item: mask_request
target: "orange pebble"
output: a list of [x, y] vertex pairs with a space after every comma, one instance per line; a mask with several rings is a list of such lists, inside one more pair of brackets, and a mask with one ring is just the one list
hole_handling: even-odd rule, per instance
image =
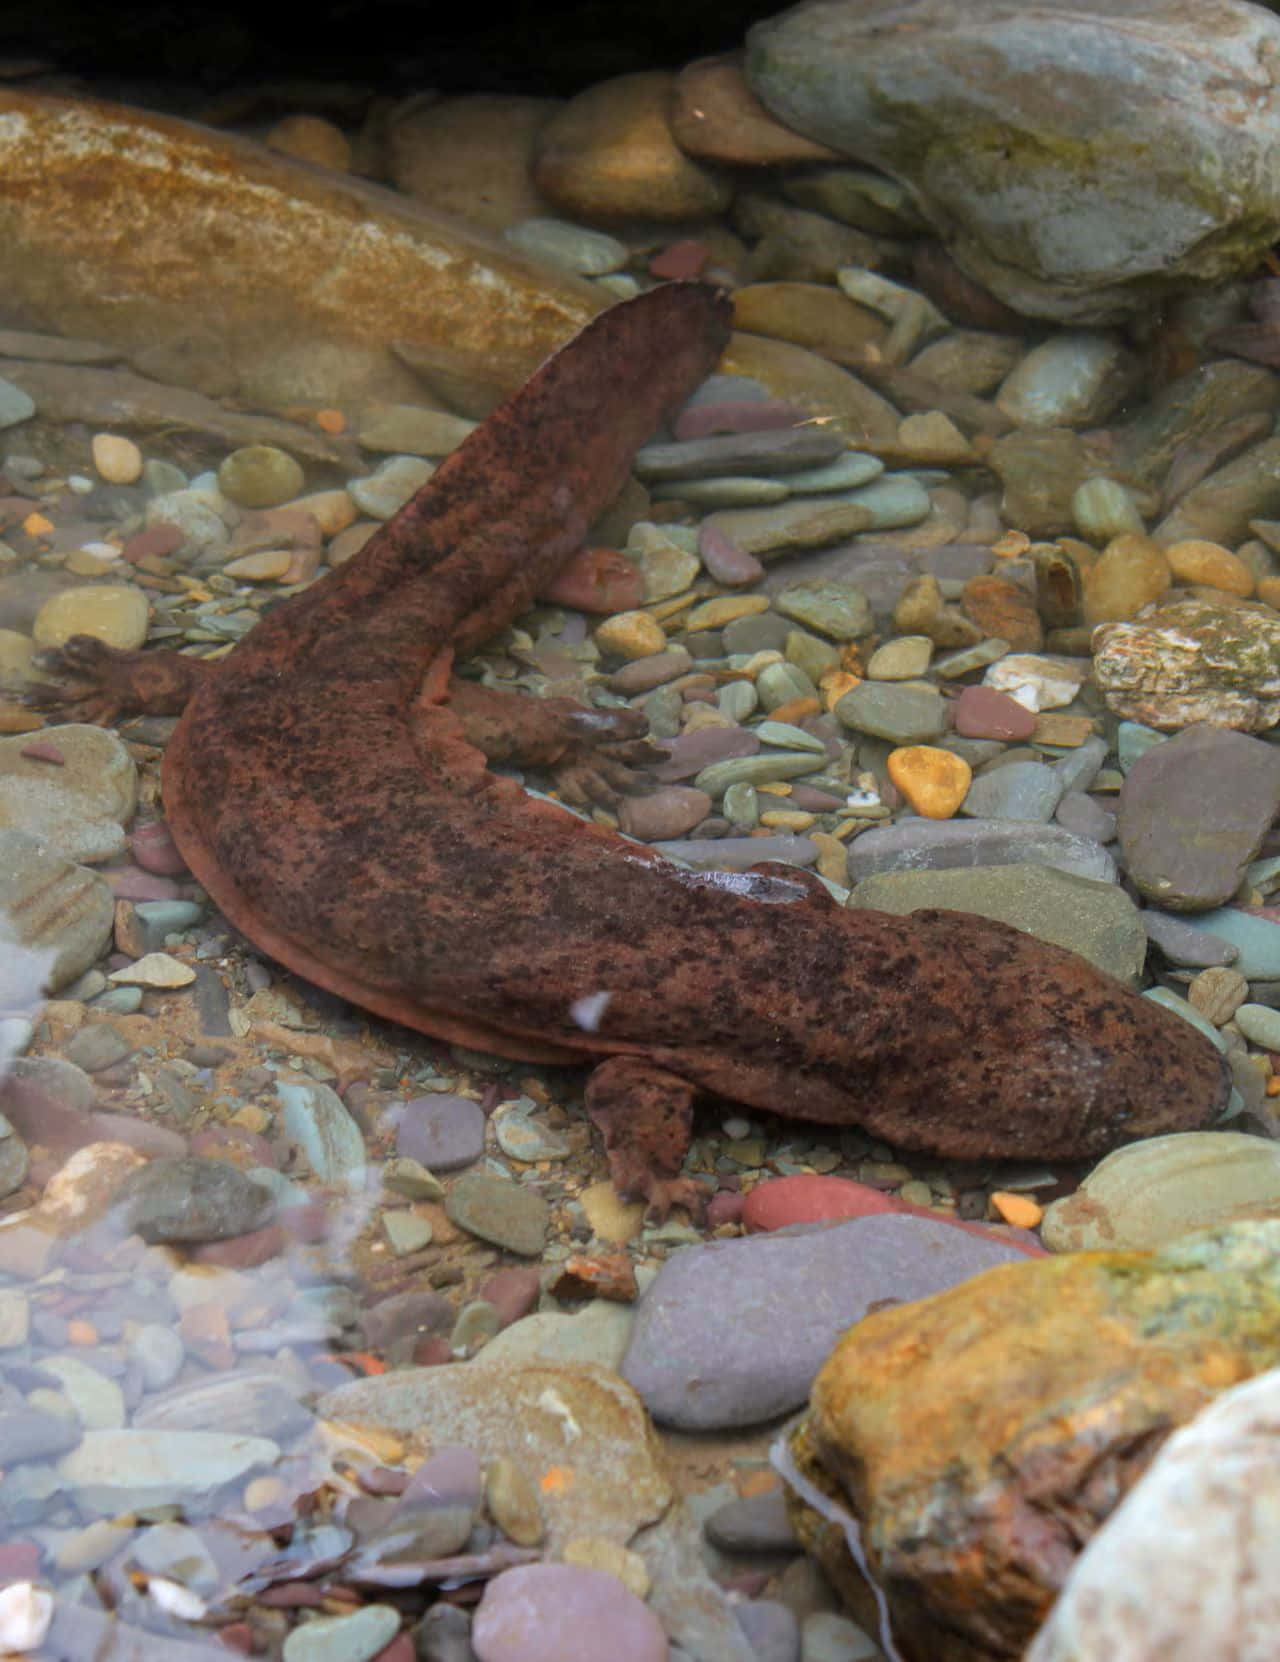
[[99, 1335], [96, 1328], [91, 1322], [80, 1319], [71, 1319], [67, 1325], [67, 1339], [70, 1344], [83, 1347], [90, 1347], [99, 1344]]
[[972, 770], [963, 759], [937, 747], [917, 745], [896, 748], [888, 757], [887, 768], [891, 781], [918, 814], [933, 819], [947, 819], [953, 816], [964, 800], [972, 780]]
[[31, 536], [47, 535], [52, 533], [54, 529], [53, 523], [43, 515], [37, 512], [31, 512], [22, 522], [22, 530]]
[[1280, 1095], [1280, 1075], [1273, 1074], [1266, 1079], [1265, 1089], [1265, 1093], [1268, 1097]]
[[539, 1486], [544, 1493], [551, 1494], [563, 1493], [572, 1487], [574, 1479], [572, 1469], [559, 1466], [552, 1466], [542, 1475]]
[[1008, 1224], [1027, 1229], [1035, 1229], [1043, 1219], [1043, 1208], [1035, 1201], [1024, 1195], [1003, 1191], [995, 1191], [990, 1196], [991, 1203], [1002, 1220]]
[[830, 711], [842, 696], [861, 683], [861, 677], [848, 671], [832, 669], [821, 674], [819, 683], [825, 707]]
[[817, 699], [807, 696], [787, 701], [770, 712], [770, 720], [795, 723], [821, 713], [821, 707]]
[[335, 409], [320, 409], [315, 412], [315, 423], [322, 431], [335, 436], [342, 434], [346, 429], [346, 421], [342, 411]]

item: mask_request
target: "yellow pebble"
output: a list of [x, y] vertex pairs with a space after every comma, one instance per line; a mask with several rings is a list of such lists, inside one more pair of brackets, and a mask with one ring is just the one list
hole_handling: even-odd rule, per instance
[[316, 520], [323, 537], [328, 538], [336, 536], [353, 524], [357, 517], [356, 504], [345, 489], [332, 489], [310, 493], [297, 499], [289, 505], [295, 509], [309, 512]]
[[1255, 576], [1246, 563], [1224, 547], [1211, 541], [1193, 539], [1176, 543], [1164, 549], [1165, 557], [1175, 577], [1182, 582], [1212, 586], [1245, 599], [1254, 594]]
[[224, 575], [247, 582], [273, 581], [283, 577], [289, 568], [292, 556], [288, 550], [262, 550], [242, 556], [228, 563], [223, 568]]
[[131, 439], [108, 433], [97, 433], [91, 439], [91, 454], [95, 469], [104, 481], [115, 484], [132, 484], [142, 475], [143, 457], [137, 445]]
[[1003, 1191], [995, 1191], [990, 1196], [991, 1204], [1002, 1220], [1008, 1224], [1027, 1229], [1035, 1229], [1043, 1219], [1043, 1208], [1035, 1201], [1024, 1195]]
[[954, 815], [964, 800], [972, 780], [972, 769], [963, 759], [937, 747], [918, 745], [897, 748], [888, 756], [887, 769], [892, 782], [919, 815], [933, 819], [948, 819]]
[[770, 602], [767, 596], [756, 594], [744, 594], [717, 597], [704, 602], [691, 610], [685, 622], [685, 628], [689, 632], [721, 627], [740, 618], [765, 612], [770, 609]]
[[816, 815], [808, 811], [789, 809], [777, 809], [763, 811], [759, 816], [759, 823], [767, 829], [794, 832], [802, 832], [809, 829], [815, 822]]
[[630, 660], [638, 659], [661, 652], [667, 644], [667, 637], [660, 623], [644, 611], [634, 610], [615, 614], [602, 622], [594, 632], [595, 641], [603, 652]]

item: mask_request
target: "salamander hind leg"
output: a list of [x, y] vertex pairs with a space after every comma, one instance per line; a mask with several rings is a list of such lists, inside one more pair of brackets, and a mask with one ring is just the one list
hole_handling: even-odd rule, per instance
[[697, 1089], [688, 1081], [639, 1057], [615, 1056], [598, 1065], [587, 1082], [586, 1101], [589, 1119], [601, 1134], [614, 1186], [624, 1199], [646, 1201], [646, 1215], [652, 1222], [664, 1219], [673, 1206], [683, 1206], [696, 1218], [701, 1218], [709, 1192], [693, 1178], [679, 1176], [692, 1134], [692, 1103]]
[[217, 670], [215, 665], [171, 651], [125, 651], [109, 647], [93, 636], [81, 634], [71, 637], [62, 647], [44, 652], [38, 662], [42, 671], [57, 677], [54, 682], [23, 689], [21, 702], [60, 721], [81, 721], [105, 725], [139, 714], [179, 714], [200, 684]]

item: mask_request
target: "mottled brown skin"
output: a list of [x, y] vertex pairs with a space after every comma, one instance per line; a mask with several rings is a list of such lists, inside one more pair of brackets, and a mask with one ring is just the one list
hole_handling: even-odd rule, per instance
[[216, 667], [168, 654], [117, 655], [78, 639], [64, 655], [63, 711], [100, 720], [136, 707], [184, 709], [164, 759], [164, 808], [179, 848], [221, 909], [256, 945], [304, 976], [387, 1018], [503, 1056], [548, 1061], [603, 1059], [587, 1090], [618, 1187], [662, 1209], [697, 1194], [678, 1174], [696, 1091], [823, 1124], [858, 1124], [899, 1146], [951, 1157], [1086, 1158], [1125, 1139], [1206, 1125], [1226, 1103], [1224, 1062], [1193, 1028], [1068, 953], [1012, 929], [965, 914], [929, 911], [905, 917], [839, 908], [815, 879], [778, 867], [745, 874], [692, 874], [609, 832], [535, 799], [486, 769], [486, 756], [549, 765], [580, 795], [611, 796], [649, 754], [640, 720], [448, 683], [450, 659], [507, 625], [547, 588], [623, 481], [633, 452], [712, 367], [727, 337], [728, 303], [703, 285], [673, 283], [602, 314], [481, 427], [353, 561], [270, 614]]

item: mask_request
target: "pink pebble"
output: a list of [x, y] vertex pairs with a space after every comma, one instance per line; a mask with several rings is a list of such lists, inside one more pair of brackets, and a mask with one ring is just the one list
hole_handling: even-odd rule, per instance
[[387, 1645], [377, 1652], [371, 1662], [415, 1662], [417, 1652], [412, 1634], [409, 1629], [402, 1629]]
[[755, 556], [742, 550], [725, 535], [710, 523], [704, 522], [699, 532], [698, 549], [707, 571], [716, 581], [728, 585], [740, 585], [756, 581], [764, 575], [764, 567]]
[[1017, 1248], [1031, 1256], [1046, 1255], [1036, 1235], [1022, 1229], [998, 1228], [949, 1216], [934, 1209], [902, 1201], [869, 1186], [844, 1178], [814, 1174], [772, 1179], [759, 1184], [747, 1195], [742, 1220], [748, 1231], [771, 1231], [793, 1224], [859, 1218], [884, 1213], [901, 1213], [922, 1217]]
[[134, 901], [164, 900], [178, 898], [181, 892], [179, 886], [172, 878], [155, 875], [136, 866], [124, 866], [107, 870], [103, 873], [116, 899]]
[[711, 1228], [738, 1222], [742, 1219], [745, 1208], [745, 1197], [741, 1194], [728, 1191], [721, 1191], [712, 1197], [706, 1208], [706, 1224]]
[[130, 848], [134, 859], [145, 871], [166, 876], [184, 876], [188, 869], [166, 825], [158, 820], [135, 828], [130, 838]]
[[758, 400], [727, 400], [723, 402], [698, 404], [681, 412], [672, 430], [676, 439], [689, 439], [720, 433], [741, 433], [791, 427], [808, 419], [810, 413], [782, 400], [762, 399]]
[[255, 1230], [221, 1240], [199, 1243], [190, 1249], [190, 1257], [193, 1262], [234, 1269], [245, 1269], [259, 1266], [280, 1255], [286, 1244], [286, 1234], [279, 1223], [272, 1223]]
[[650, 275], [661, 279], [692, 280], [700, 277], [711, 257], [711, 249], [706, 243], [693, 239], [683, 239], [666, 246], [650, 258], [649, 265]]
[[640, 604], [644, 592], [643, 577], [639, 569], [620, 551], [604, 547], [593, 546], [579, 550], [543, 592], [543, 599], [592, 613], [605, 615], [633, 609]]
[[158, 522], [130, 537], [123, 543], [122, 552], [124, 560], [135, 564], [148, 557], [164, 557], [177, 551], [186, 542], [186, 533], [178, 526], [169, 522]]
[[502, 1326], [506, 1327], [531, 1311], [538, 1301], [540, 1277], [536, 1269], [510, 1266], [496, 1271], [483, 1281], [478, 1288], [478, 1296], [497, 1308]]
[[993, 688], [979, 685], [965, 688], [951, 707], [953, 729], [959, 737], [1013, 741], [1029, 738], [1035, 730], [1037, 716], [1012, 697]]
[[56, 766], [66, 766], [65, 754], [48, 740], [35, 740], [21, 747], [20, 754], [24, 759], [43, 761]]
[[879, 1190], [844, 1178], [814, 1174], [778, 1178], [764, 1181], [753, 1188], [745, 1199], [742, 1220], [748, 1231], [770, 1231], [800, 1223], [856, 1218], [900, 1210], [901, 1206]]

